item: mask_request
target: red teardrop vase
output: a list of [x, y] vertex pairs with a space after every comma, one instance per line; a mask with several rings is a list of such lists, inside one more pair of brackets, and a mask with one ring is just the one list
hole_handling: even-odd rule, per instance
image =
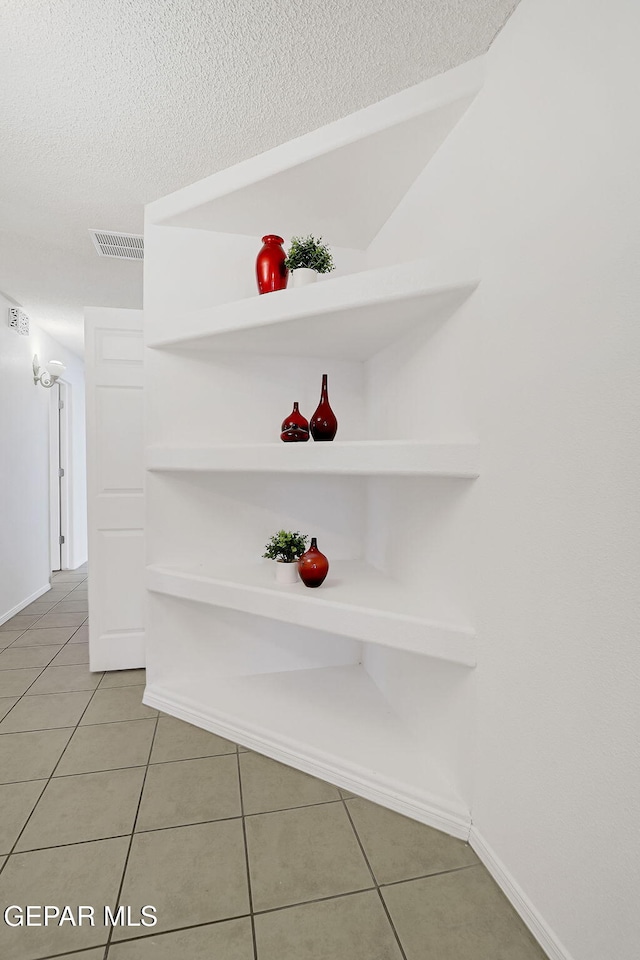
[[284, 239], [276, 235], [267, 235], [262, 238], [263, 244], [256, 258], [256, 276], [259, 293], [262, 294], [286, 288], [288, 277], [288, 271], [285, 265], [286, 254], [282, 247]]
[[314, 537], [308, 550], [302, 555], [298, 561], [298, 570], [301, 579], [306, 586], [312, 588], [319, 587], [325, 579], [329, 570], [329, 562], [326, 556], [319, 551], [317, 544], [317, 539]]
[[338, 421], [330, 406], [328, 397], [327, 384], [327, 374], [323, 374], [321, 396], [319, 405], [312, 417], [310, 423], [310, 431], [314, 441], [329, 441], [333, 440], [336, 434], [338, 426]]
[[292, 413], [284, 420], [281, 426], [281, 432], [280, 439], [285, 442], [304, 442], [309, 440], [309, 424], [299, 411], [299, 406], [298, 402], [294, 402]]

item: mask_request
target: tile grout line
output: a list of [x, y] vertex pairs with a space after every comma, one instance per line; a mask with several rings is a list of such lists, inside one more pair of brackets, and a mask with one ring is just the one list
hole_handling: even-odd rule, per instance
[[409, 878], [379, 884], [380, 889], [398, 885], [441, 876], [476, 868], [481, 865], [480, 860], [477, 863], [467, 864], [463, 866], [450, 868], [416, 876], [408, 877]]
[[[72, 731], [48, 778], [41, 778], [46, 780], [43, 789], [18, 835], [4, 863], [0, 868], [0, 875], [9, 863], [11, 857], [17, 853], [15, 849], [28, 825], [40, 802], [45, 791], [54, 777], [55, 772], [59, 765], [85, 713], [92, 701], [97, 689], [95, 689], [89, 699], [77, 722], [74, 727], [52, 728], [50, 729], [71, 729]], [[19, 732], [38, 732], [36, 731], [16, 731]]]
[[363, 844], [359, 836], [345, 799], [341, 794], [342, 804], [352, 828], [368, 869], [370, 873], [381, 904], [400, 951], [402, 960], [408, 960], [399, 936], [381, 892], [378, 882], [368, 858]]
[[[128, 944], [165, 936], [185, 931], [223, 924], [227, 922], [244, 919], [250, 919], [250, 914], [233, 915], [215, 920], [208, 920], [202, 923], [190, 924], [179, 927], [175, 927], [157, 932], [150, 931], [146, 933], [142, 933], [128, 937], [125, 939], [113, 942], [110, 946], [117, 947]], [[37, 960], [56, 960], [67, 957], [67, 953], [62, 954], [50, 955], [43, 958], [37, 958]], [[83, 948], [81, 952], [94, 949], [99, 949], [101, 945], [95, 947]], [[102, 960], [107, 960], [105, 956]]]
[[422, 879], [430, 879], [431, 877], [456, 872], [481, 866], [481, 864], [472, 864], [467, 866], [444, 871], [438, 874], [430, 874], [418, 877], [413, 877], [406, 880], [398, 881], [394, 881], [390, 883], [371, 886], [341, 893], [328, 895], [323, 897], [317, 897], [309, 900], [297, 901], [293, 903], [280, 906], [267, 908], [255, 911], [255, 916], [260, 916], [311, 904], [325, 902], [332, 900], [336, 900], [368, 892], [376, 892], [378, 887], [383, 888], [390, 886]]
[[[157, 932], [150, 931], [129, 937], [125, 940], [114, 942], [115, 946], [125, 943], [130, 943], [180, 932], [229, 922], [234, 920], [251, 918], [251, 914], [247, 913], [202, 922], [171, 928]], [[339, 894], [325, 896], [269, 908], [255, 912], [255, 916], [262, 916], [287, 910], [302, 906], [342, 899], [364, 893], [375, 892], [376, 887], [371, 886]], [[55, 957], [46, 957], [41, 960], [55, 960]]]
[[[101, 949], [105, 949], [105, 945], [99, 944], [92, 947], [81, 948], [77, 950], [67, 951], [64, 953], [59, 953], [52, 955], [50, 954], [43, 958], [38, 957], [36, 960], [66, 960], [67, 957], [78, 958], [82, 960], [83, 955]], [[104, 953], [102, 959], [104, 960]]]
[[[25, 697], [48, 696], [53, 696], [77, 693], [91, 693], [90, 703], [99, 686], [99, 682], [95, 688], [90, 688], [78, 690], [62, 691], [56, 691], [52, 693], [36, 694], [29, 694], [29, 691], [47, 669], [49, 669], [50, 664], [46, 664], [42, 669], [38, 675], [32, 682], [24, 693], [19, 696], [16, 702], [2, 719], [1, 723], [10, 716], [11, 713]], [[0, 736], [7, 736], [17, 733], [29, 733], [41, 732], [52, 729], [66, 729], [71, 728], [74, 724], [69, 724], [62, 727], [52, 727], [36, 728], [28, 730], [4, 731], [0, 730]], [[76, 664], [71, 666], [90, 666], [87, 664]], [[85, 708], [82, 714], [84, 717]]]
[[[136, 827], [141, 806], [152, 753], [158, 728], [159, 716], [159, 711], [155, 718], [155, 726], [151, 740], [146, 764], [137, 805], [132, 825], [127, 851], [125, 856], [121, 879], [114, 905], [114, 910], [119, 907], [123, 889], [130, 856], [136, 831]], [[108, 933], [107, 941], [103, 960], [107, 960], [112, 941], [114, 927], [111, 926]]]
[[[92, 700], [95, 693], [95, 688], [89, 700], [78, 721], [74, 727], [52, 728], [45, 728], [48, 729], [72, 729], [72, 732], [61, 754], [53, 768], [51, 773], [48, 778], [40, 778], [46, 780], [46, 781], [41, 792], [28, 817], [18, 835], [12, 847], [0, 869], [0, 875], [9, 863], [10, 858], [15, 852], [15, 848], [35, 811], [47, 787], [52, 779], [55, 772], [75, 732], [79, 725], [81, 719]], [[11, 711], [26, 695], [26, 690], [25, 693], [20, 697], [18, 699], [7, 715], [8, 716]], [[15, 731], [19, 733], [22, 732], [38, 732], [36, 731]], [[47, 668], [46, 666], [36, 680], [37, 680]], [[34, 782], [32, 781], [15, 781], [18, 782]], [[67, 640], [63, 647], [70, 641]], [[72, 637], [75, 632], [71, 635]]]
[[[48, 778], [42, 778], [46, 781], [28, 817], [18, 835], [0, 870], [0, 875], [9, 863], [12, 856], [16, 853], [15, 849], [21, 838], [42, 798], [45, 791], [51, 782], [74, 735], [79, 728], [82, 720], [92, 702], [94, 697], [101, 685], [105, 675], [105, 671], [100, 671], [102, 675], [98, 683], [91, 691], [91, 695], [75, 725], [66, 727], [42, 728], [46, 729], [72, 729], [71, 734], [54, 767]], [[155, 726], [147, 760], [144, 766], [145, 772], [142, 783], [128, 849], [124, 865], [117, 901], [118, 903], [121, 894], [131, 849], [148, 769], [159, 718], [159, 713], [155, 718]], [[27, 689], [17, 699], [5, 716], [9, 715], [17, 704], [21, 702], [31, 688], [40, 678], [44, 672], [48, 669], [52, 662], [70, 642], [83, 625], [88, 622], [88, 613], [80, 624], [75, 627], [65, 642], [61, 645], [56, 653], [37, 675]], [[13, 641], [5, 649], [12, 647], [45, 616], [52, 612], [58, 604], [68, 598], [80, 584], [86, 582], [87, 577], [75, 583], [71, 590], [58, 600], [44, 613], [38, 617]], [[109, 932], [107, 943], [104, 946], [103, 960], [106, 960], [109, 951], [113, 928]], [[96, 948], [90, 947], [85, 949], [71, 952], [71, 954], [80, 955]], [[81, 692], [86, 691], [57, 691], [50, 695]], [[64, 954], [58, 954], [54, 956], [63, 957], [68, 955], [68, 951]], [[16, 733], [24, 732], [28, 733], [38, 731], [12, 731]], [[89, 664], [82, 664], [82, 666], [89, 668]], [[33, 781], [14, 781], [18, 782], [35, 782]], [[86, 725], [89, 726], [98, 726], [99, 724]], [[50, 847], [36, 849], [51, 849]], [[18, 669], [31, 669], [29, 668], [14, 668]], [[59, 845], [56, 849], [66, 845]], [[80, 843], [93, 841], [80, 841]], [[103, 945], [97, 945], [99, 949]], [[40, 646], [48, 646], [44, 644]]]
[[293, 903], [280, 906], [267, 908], [256, 912], [256, 916], [262, 916], [273, 913], [281, 912], [303, 906], [351, 897], [362, 893], [375, 892], [375, 886], [371, 886], [341, 893], [328, 895], [323, 897], [317, 897], [309, 900], [297, 901]]
[[[396, 885], [427, 879], [475, 868], [482, 865], [478, 862], [458, 867], [445, 869], [378, 884], [381, 889]], [[156, 827], [136, 831], [136, 836], [153, 833], [158, 833], [170, 830], [180, 830], [188, 827], [230, 822], [234, 820], [242, 820], [241, 816], [219, 817], [213, 820], [195, 821], [187, 823]], [[70, 841], [59, 844], [51, 844], [43, 847], [29, 848], [18, 853], [39, 852], [50, 849], [58, 849], [106, 840], [117, 839], [130, 836], [130, 832], [103, 836], [94, 839]], [[89, 776], [101, 773], [113, 773], [113, 769], [90, 771], [86, 773], [64, 775], [55, 779], [59, 780], [75, 776]], [[347, 896], [354, 892], [361, 892], [375, 889], [375, 887], [367, 887], [360, 890], [328, 895], [316, 900], [333, 899], [343, 896]], [[310, 804], [302, 807], [283, 808], [277, 812], [288, 812], [292, 810], [305, 809], [324, 804]], [[284, 908], [279, 907], [253, 911], [257, 915]], [[141, 764], [127, 768], [115, 768], [119, 770], [142, 769], [148, 765]], [[285, 906], [293, 906], [317, 901], [297, 901]], [[259, 813], [244, 815], [248, 818], [266, 815]], [[22, 783], [39, 782], [36, 780], [28, 781], [13, 781], [10, 783]]]
[[[242, 814], [237, 816], [221, 817], [209, 820], [202, 820], [179, 824], [150, 828], [136, 831], [136, 835], [155, 833], [171, 830], [178, 830], [194, 826], [228, 822], [243, 819]], [[70, 841], [58, 844], [52, 844], [42, 847], [30, 848], [19, 853], [36, 852], [48, 849], [60, 849], [64, 847], [75, 846], [87, 843], [130, 836], [128, 832], [100, 837], [90, 840], [84, 840]], [[51, 779], [62, 780], [77, 776], [81, 777], [104, 773], [110, 773], [127, 770], [141, 769], [152, 766], [158, 766], [162, 764], [146, 764], [142, 763], [123, 768], [111, 768], [104, 770], [89, 771], [76, 774], [68, 774], [57, 777], [51, 777]], [[341, 802], [337, 801], [323, 801], [316, 804], [309, 804], [297, 807], [282, 808], [277, 811], [268, 811], [252, 814], [245, 814], [244, 818], [264, 816], [274, 813], [288, 812], [292, 810], [306, 809], [317, 806]], [[195, 759], [215, 759], [234, 756], [232, 754], [228, 754]], [[21, 783], [38, 782], [42, 777], [26, 781], [11, 781], [11, 783]], [[187, 761], [167, 761], [171, 762], [189, 762]], [[268, 911], [253, 911], [257, 913]], [[421, 877], [409, 879], [423, 879]], [[451, 871], [441, 871], [446, 873]]]
[[[67, 729], [73, 727], [73, 723], [58, 727], [49, 727], [35, 728], [23, 731], [12, 731], [0, 732], [0, 737], [5, 736], [10, 736], [16, 733], [29, 733], [44, 732], [55, 729]], [[135, 720], [115, 720], [111, 721], [106, 721], [90, 724], [84, 724], [83, 727], [100, 726], [105, 726], [123, 722], [138, 722]], [[62, 691], [52, 694], [44, 694], [41, 696], [54, 696], [63, 695], [71, 693], [90, 693], [94, 694], [98, 692], [98, 687], [94, 690], [66, 691]], [[154, 719], [153, 717], [137, 718], [138, 719]], [[125, 689], [125, 687], [119, 688], [104, 688], [107, 689]], [[104, 689], [99, 691], [104, 692]]]
[[[1, 724], [8, 717], [15, 708], [22, 700], [26, 696], [27, 696], [29, 691], [33, 686], [39, 680], [42, 675], [48, 668], [50, 664], [46, 664], [42, 668], [38, 674], [24, 692], [20, 695], [16, 701], [12, 706], [7, 713], [2, 719]], [[62, 645], [61, 650], [69, 643], [72, 636], [74, 636], [77, 631], [81, 627], [78, 627], [71, 635], [71, 637]], [[17, 642], [24, 634], [20, 634], [22, 635], [18, 638], [11, 644], [10, 644], [8, 649], [14, 645], [12, 644]], [[34, 731], [13, 731], [16, 732], [36, 732]], [[70, 692], [86, 692], [84, 691], [67, 691]], [[26, 633], [31, 628], [27, 628], [24, 632]], [[84, 622], [88, 619], [88, 615]], [[62, 729], [60, 728], [52, 728], [55, 729]], [[97, 687], [93, 689], [95, 693], [95, 690]], [[31, 668], [22, 668], [25, 669], [29, 669]], [[38, 669], [37, 667], [32, 669]], [[0, 736], [2, 733], [0, 730]], [[62, 651], [60, 650], [58, 653]], [[46, 645], [41, 645], [44, 646]], [[46, 695], [48, 694], [43, 694]], [[50, 728], [45, 728], [48, 729]]]
[[[89, 777], [99, 773], [113, 773], [125, 770], [140, 770], [144, 767], [157, 767], [167, 763], [189, 763], [185, 760], [164, 760], [159, 763], [137, 763], [127, 767], [110, 767], [105, 770], [88, 770], [82, 773], [65, 773], [49, 779], [64, 780], [73, 777]], [[232, 820], [242, 820], [243, 815], [231, 817], [217, 817], [212, 820], [195, 820], [188, 823], [177, 823], [162, 827], [150, 827], [145, 830], [136, 830], [136, 836], [146, 833], [160, 833], [165, 830], [181, 830], [187, 827], [194, 827], [214, 823], [228, 823]], [[58, 850], [64, 847], [75, 847], [83, 843], [94, 843], [100, 840], [116, 840], [122, 837], [128, 837], [130, 833], [115, 833], [105, 837], [97, 837], [93, 840], [71, 840], [66, 843], [49, 844], [45, 847], [31, 847], [27, 850], [20, 850], [19, 853], [34, 853], [41, 850]], [[291, 810], [306, 810], [312, 807], [327, 806], [332, 803], [340, 803], [340, 800], [322, 800], [318, 803], [307, 803], [297, 807], [283, 807], [278, 810], [266, 810], [259, 813], [245, 813], [244, 818], [268, 816], [272, 813], [287, 813]], [[194, 757], [193, 760], [215, 760], [235, 756], [231, 753], [221, 753], [206, 757]], [[8, 783], [36, 783], [46, 777], [36, 777], [31, 780], [12, 780]], [[255, 910], [254, 913], [267, 913], [274, 907], [267, 910]], [[423, 877], [410, 877], [411, 880], [423, 879]], [[60, 727], [59, 729], [70, 730], [72, 727]], [[404, 880], [398, 880], [393, 883], [404, 883]], [[332, 894], [332, 896], [342, 896], [342, 894]], [[444, 869], [442, 873], [452, 872]], [[434, 874], [425, 874], [425, 876], [434, 876]], [[390, 884], [381, 884], [381, 886], [390, 886]], [[122, 721], [135, 723], [136, 721]]]
[[[158, 932], [150, 931], [126, 938], [126, 940], [115, 942], [116, 946], [120, 944], [147, 940], [153, 937], [162, 937], [169, 934], [225, 923], [233, 920], [250, 918], [252, 914], [240, 914], [183, 926], [174, 927]], [[338, 894], [334, 894], [323, 897], [319, 897], [255, 911], [254, 916], [264, 916], [269, 914], [281, 912], [303, 906], [343, 899], [365, 893], [376, 892], [376, 886], [371, 886]], [[54, 960], [54, 958], [48, 957], [42, 960]]]
[[[3, 649], [9, 649], [17, 645], [24, 635], [28, 632], [35, 629], [66, 629], [67, 627], [72, 630], [70, 637], [75, 635], [78, 630], [85, 623], [88, 618], [88, 612], [82, 623], [76, 626], [72, 624], [70, 625], [58, 627], [39, 628], [35, 626], [43, 617], [49, 615], [58, 603], [66, 598], [61, 598], [50, 610], [45, 613], [41, 614], [34, 619], [33, 623], [20, 632], [18, 637], [17, 637]], [[0, 631], [0, 640], [1, 636], [3, 631]], [[63, 643], [66, 644], [70, 638]]]
[[[99, 944], [97, 946], [89, 947], [69, 952], [69, 951], [62, 954], [49, 955], [43, 958], [37, 958], [37, 960], [64, 960], [68, 957], [74, 958], [77, 957], [81, 960], [83, 955], [101, 949], [106, 949], [105, 945]], [[102, 959], [105, 960], [104, 953]]]
[[243, 794], [241, 769], [240, 762], [240, 753], [236, 743], [236, 757], [240, 802], [242, 827], [248, 892], [254, 960], [258, 959], [253, 900], [250, 871], [249, 857]]
[[[74, 629], [72, 624], [72, 631], [69, 637], [60, 645], [55, 643], [55, 646], [60, 646], [60, 648], [54, 656], [42, 669], [38, 675], [22, 694], [18, 698], [14, 704], [9, 709], [0, 722], [1, 725], [18, 705], [22, 701], [23, 697], [26, 697], [34, 684], [38, 682], [43, 673], [50, 667], [53, 661], [64, 649], [71, 641], [78, 631], [82, 627], [89, 621], [89, 615], [87, 611], [87, 615], [81, 623]], [[13, 733], [36, 733], [41, 732], [44, 730], [66, 730], [71, 728], [72, 724], [68, 726], [60, 727], [44, 727], [33, 730], [20, 730], [6, 731], [0, 730], [0, 736], [9, 736]], [[31, 694], [31, 696], [43, 696], [47, 697], [54, 696], [59, 693], [86, 693], [86, 690], [59, 690], [54, 693], [35, 694]], [[33, 623], [31, 626], [28, 627], [14, 640], [4, 649], [7, 650], [12, 649], [22, 638], [25, 634], [34, 629]], [[87, 708], [93, 699], [93, 696], [100, 685], [104, 676], [104, 671], [96, 671], [96, 673], [102, 673], [103, 675], [93, 689], [92, 695], [87, 706]], [[59, 666], [85, 666], [85, 664], [59, 664]], [[64, 597], [61, 597], [59, 601], [58, 599], [51, 609], [64, 600], [68, 594]], [[34, 624], [48, 614], [42, 614], [42, 616], [35, 619]], [[31, 644], [34, 646], [49, 646], [49, 644]], [[0, 869], [0, 874], [6, 865], [6, 861]], [[31, 669], [30, 667], [20, 667], [16, 669]], [[75, 724], [74, 732], [82, 718], [81, 716], [80, 719], [76, 725]], [[15, 782], [26, 783], [27, 781], [22, 780]], [[79, 583], [84, 583], [87, 578], [84, 580], [79, 581]], [[82, 716], [84, 716], [86, 709], [82, 711]], [[68, 592], [73, 593], [74, 588]], [[59, 764], [62, 754], [58, 759]], [[59, 629], [66, 629], [64, 626]], [[52, 612], [49, 609], [47, 613]], [[54, 627], [50, 629], [58, 629]], [[33, 669], [38, 669], [35, 666]], [[20, 614], [16, 614], [18, 617]]]
[[[15, 647], [25, 634], [30, 630], [34, 628], [34, 624], [38, 622], [44, 616], [51, 612], [55, 607], [59, 603], [66, 599], [73, 591], [75, 588], [74, 586], [65, 596], [61, 598], [53, 604], [50, 610], [35, 619], [32, 624], [23, 631], [19, 635], [16, 639], [9, 644], [8, 647], [4, 648], [2, 652], [6, 649], [7, 650]], [[40, 677], [44, 671], [51, 664], [47, 664], [33, 682], [27, 689], [16, 701], [12, 706], [7, 713], [2, 719], [1, 723], [9, 716], [31, 687]], [[82, 626], [88, 621], [88, 612], [87, 615], [80, 625], [73, 629], [69, 637], [61, 646], [61, 648], [55, 656], [57, 656], [62, 650], [71, 640]], [[86, 581], [87, 578], [82, 579], [84, 580], [79, 581], [77, 585]], [[34, 643], [34, 646], [47, 646], [47, 644], [39, 645]], [[62, 729], [60, 728], [45, 728], [48, 729]], [[17, 731], [20, 732], [30, 732], [28, 731]], [[20, 616], [22, 614], [16, 614], [16, 616]], [[2, 731], [0, 731], [0, 735], [2, 735]], [[0, 874], [2, 871], [0, 868]], [[82, 692], [80, 691], [74, 691], [77, 692]], [[56, 658], [54, 657], [52, 660]]]

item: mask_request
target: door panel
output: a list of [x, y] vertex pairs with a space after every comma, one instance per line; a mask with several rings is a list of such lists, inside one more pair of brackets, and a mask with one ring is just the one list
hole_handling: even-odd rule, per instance
[[85, 314], [85, 347], [87, 399], [88, 510], [89, 520], [89, 637], [91, 670], [112, 670], [138, 668], [145, 665], [143, 610], [144, 541], [143, 532], [144, 503], [142, 358], [143, 352], [142, 311], [99, 308], [88, 308]]

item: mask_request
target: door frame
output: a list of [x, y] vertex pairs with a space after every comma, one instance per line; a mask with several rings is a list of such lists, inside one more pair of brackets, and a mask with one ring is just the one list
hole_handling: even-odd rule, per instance
[[[72, 477], [70, 473], [69, 416], [71, 385], [60, 379], [51, 389], [49, 412], [49, 517], [50, 567], [51, 571], [69, 569], [70, 545], [70, 489]], [[64, 543], [59, 543], [59, 536], [64, 537]], [[61, 478], [59, 475], [59, 468], [64, 472]]]

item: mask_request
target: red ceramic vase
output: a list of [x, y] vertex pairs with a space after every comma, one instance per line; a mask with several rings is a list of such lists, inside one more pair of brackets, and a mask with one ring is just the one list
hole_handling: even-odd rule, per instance
[[329, 441], [333, 440], [336, 434], [338, 426], [338, 421], [330, 406], [328, 397], [327, 384], [327, 374], [323, 374], [321, 395], [320, 402], [310, 421], [310, 431], [314, 441]]
[[280, 439], [285, 442], [305, 442], [309, 440], [309, 424], [299, 411], [299, 406], [298, 402], [294, 402], [292, 413], [284, 420], [281, 426], [281, 432]]
[[325, 579], [329, 570], [329, 562], [326, 556], [319, 551], [317, 544], [317, 539], [314, 537], [308, 550], [302, 555], [298, 561], [298, 569], [300, 578], [306, 586], [312, 588], [319, 587]]
[[288, 277], [288, 271], [285, 265], [286, 254], [282, 247], [284, 239], [276, 235], [267, 235], [262, 238], [263, 244], [256, 258], [256, 274], [259, 293], [262, 294], [286, 288]]

